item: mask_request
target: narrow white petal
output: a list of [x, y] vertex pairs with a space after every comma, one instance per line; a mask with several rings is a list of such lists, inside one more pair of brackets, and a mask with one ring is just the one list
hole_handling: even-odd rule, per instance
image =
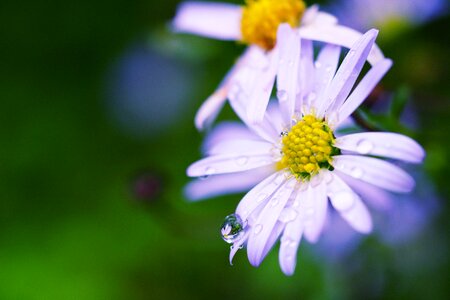
[[313, 243], [317, 242], [323, 229], [325, 222], [327, 213], [328, 201], [326, 193], [326, 183], [322, 180], [318, 185], [314, 186], [311, 184], [305, 193], [299, 193], [298, 200], [300, 205], [298, 210], [302, 212], [304, 220], [304, 233], [305, 237], [309, 242]]
[[335, 25], [338, 23], [338, 19], [334, 16], [330, 14], [320, 11], [319, 12], [319, 8], [317, 5], [313, 5], [305, 11], [305, 13], [302, 19], [302, 26], [330, 26]]
[[282, 113], [284, 124], [290, 124], [294, 112], [295, 102], [297, 94], [298, 78], [298, 73], [300, 57], [300, 39], [294, 30], [287, 24], [283, 24], [279, 26], [277, 36], [277, 46], [279, 53], [279, 63], [277, 77], [277, 96]]
[[195, 118], [195, 125], [198, 130], [203, 130], [212, 124], [216, 118], [226, 101], [228, 90], [226, 85], [218, 88], [201, 106], [197, 112]]
[[[351, 48], [354, 44], [362, 35], [361, 33], [357, 31], [347, 27], [339, 25], [327, 26], [308, 26], [300, 27], [299, 30], [300, 36], [303, 38], [337, 45], [342, 46], [347, 48]], [[372, 66], [384, 58], [383, 54], [377, 45], [373, 45], [373, 46], [368, 57], [368, 61]]]
[[270, 153], [276, 150], [273, 144], [263, 140], [259, 141], [255, 140], [243, 139], [236, 138], [236, 139], [219, 142], [216, 145], [210, 149], [209, 154], [210, 155], [233, 154], [240, 155], [243, 153]]
[[414, 187], [415, 183], [412, 177], [400, 168], [383, 160], [369, 157], [349, 155], [341, 155], [333, 157], [333, 166], [338, 170], [357, 179], [367, 182], [374, 185], [391, 191], [403, 193], [410, 192]]
[[392, 66], [392, 61], [389, 59], [384, 59], [378, 63], [371, 68], [351, 94], [342, 106], [338, 109], [337, 120], [331, 120], [329, 121], [337, 125], [350, 116], [369, 95], [383, 77]]
[[285, 179], [284, 171], [280, 171], [275, 173], [274, 173], [262, 181], [256, 186], [248, 192], [240, 202], [236, 210], [236, 214], [240, 216], [243, 221], [248, 221], [249, 216], [253, 213], [256, 208], [261, 205], [265, 205], [265, 204], [270, 197]]
[[269, 252], [273, 247], [275, 243], [276, 243], [280, 236], [283, 231], [285, 225], [284, 224], [280, 222], [276, 222], [274, 227], [269, 237], [263, 250], [261, 261], [266, 257]]
[[209, 176], [219, 174], [231, 173], [249, 170], [268, 165], [274, 164], [273, 157], [269, 153], [263, 152], [246, 152], [238, 154], [224, 154], [212, 156], [199, 160], [188, 167], [187, 171], [187, 175], [191, 177]]
[[235, 242], [231, 248], [229, 256], [229, 260], [231, 266], [234, 257], [237, 252], [247, 240], [249, 232], [247, 231], [239, 240]]
[[280, 241], [279, 262], [283, 273], [289, 276], [293, 274], [295, 270], [297, 253], [298, 248], [302, 237], [303, 231], [303, 222], [302, 218], [299, 213], [293, 221], [286, 224], [282, 237]]
[[335, 144], [338, 148], [362, 154], [386, 157], [405, 161], [413, 163], [419, 163], [423, 161], [425, 154], [424, 149], [414, 140], [406, 136], [396, 133], [374, 132], [370, 132], [366, 133], [361, 133], [346, 135], [337, 139]]
[[350, 50], [343, 61], [331, 83], [330, 87], [325, 96], [325, 99], [329, 99], [329, 105], [327, 114], [337, 112], [349, 94], [361, 71], [364, 65], [371, 48], [377, 36], [378, 31], [373, 29], [374, 30], [370, 30], [359, 39]]
[[192, 181], [186, 185], [184, 192], [187, 198], [192, 201], [196, 201], [223, 195], [244, 192], [249, 190], [255, 186], [274, 171], [272, 166], [268, 166], [246, 171], [229, 174], [216, 175], [203, 179], [197, 179]]
[[328, 195], [333, 206], [348, 223], [357, 231], [363, 233], [369, 233], [372, 229], [372, 220], [369, 212], [359, 197], [344, 181], [331, 172], [332, 179], [328, 187]]
[[242, 139], [251, 140], [261, 140], [260, 137], [253, 132], [240, 122], [226, 121], [227, 122], [222, 122], [216, 126], [209, 132], [204, 140], [202, 147], [202, 153], [209, 155], [211, 150], [220, 142], [231, 141], [237, 139], [244, 140]]
[[188, 33], [197, 34], [202, 36], [224, 40], [240, 40], [241, 38], [240, 21], [242, 17], [242, 9], [240, 6], [236, 5], [221, 3], [193, 2], [183, 2], [178, 8], [177, 13], [173, 21], [172, 26], [174, 31]]
[[296, 107], [296, 111], [302, 112], [306, 114], [310, 113], [310, 103], [313, 99], [309, 96], [312, 94], [314, 87], [315, 68], [314, 67], [314, 53], [313, 44], [311, 40], [301, 39], [301, 53], [299, 70], [300, 74], [298, 84], [300, 88], [297, 98]]
[[336, 72], [339, 60], [341, 49], [339, 46], [331, 44], [326, 44], [321, 50], [315, 63], [314, 94], [315, 92], [314, 98], [316, 99], [311, 102], [311, 106], [316, 112], [324, 110], [324, 95], [328, 88]]
[[293, 190], [291, 184], [290, 186], [289, 181], [296, 181], [295, 177], [285, 180], [279, 187], [270, 197], [270, 199], [259, 215], [257, 220], [250, 233], [247, 246], [248, 259], [253, 266], [259, 266], [263, 259], [266, 252], [269, 239], [277, 222], [279, 216], [288, 201]]

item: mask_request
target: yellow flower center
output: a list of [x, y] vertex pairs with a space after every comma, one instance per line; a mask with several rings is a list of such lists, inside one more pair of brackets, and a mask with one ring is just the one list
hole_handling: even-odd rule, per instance
[[282, 133], [282, 157], [277, 166], [279, 170], [287, 168], [298, 180], [308, 180], [314, 175], [318, 173], [320, 169], [327, 169], [332, 170], [332, 156], [340, 153], [339, 149], [334, 147], [335, 138], [332, 131], [326, 122], [318, 119], [312, 115], [306, 115], [289, 130], [291, 131]]
[[301, 0], [246, 0], [247, 5], [243, 9], [241, 24], [242, 39], [244, 43], [251, 44], [255, 44], [266, 50], [272, 49], [275, 45], [278, 26], [283, 23], [288, 23], [293, 27], [298, 26], [302, 17], [306, 7], [304, 2]]

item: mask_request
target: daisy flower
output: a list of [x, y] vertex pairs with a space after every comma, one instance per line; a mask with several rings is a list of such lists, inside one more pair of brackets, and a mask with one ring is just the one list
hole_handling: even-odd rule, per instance
[[[349, 48], [362, 35], [358, 31], [339, 25], [336, 18], [329, 14], [319, 11], [317, 6], [313, 6], [307, 9], [303, 1], [299, 0], [247, 0], [245, 6], [221, 3], [193, 2], [186, 2], [180, 5], [172, 25], [174, 31], [194, 34], [217, 39], [239, 41], [249, 46], [244, 53], [237, 61], [214, 93], [206, 100], [197, 113], [195, 120], [196, 127], [201, 130], [211, 123], [217, 115], [232, 91], [245, 86], [249, 95], [248, 99], [253, 100], [249, 105], [252, 109], [264, 107], [269, 102], [271, 88], [274, 82], [278, 64], [278, 50], [276, 46], [277, 30], [280, 24], [286, 23], [295, 29], [302, 38], [334, 44]], [[368, 57], [369, 62], [373, 64], [383, 59], [383, 55], [377, 46], [373, 46], [372, 50]], [[260, 109], [251, 116], [240, 116], [247, 118], [252, 122], [261, 122], [264, 116], [264, 109]], [[264, 105], [260, 106], [261, 101]]]
[[[368, 184], [394, 192], [405, 193], [412, 190], [415, 183], [411, 176], [392, 163], [381, 159], [382, 157], [414, 163], [422, 162], [425, 154], [421, 146], [411, 139], [400, 134], [379, 132], [359, 133], [336, 137], [335, 130], [364, 100], [392, 65], [391, 59], [384, 59], [375, 64], [354, 87], [377, 36], [377, 30], [370, 30], [359, 39], [350, 50], [338, 68], [341, 47], [327, 43], [314, 60], [311, 40], [300, 39], [299, 34], [287, 25], [280, 25], [278, 32], [280, 47], [280, 66], [277, 73], [278, 106], [269, 105], [262, 123], [243, 122], [247, 125], [226, 124], [211, 132], [206, 144], [207, 157], [191, 165], [187, 171], [188, 176], [202, 178], [190, 183], [186, 190], [188, 197], [198, 199], [231, 192], [250, 190], [239, 203], [235, 213], [227, 218], [222, 228], [222, 237], [231, 244], [230, 262], [238, 249], [246, 244], [249, 263], [258, 267], [276, 241], [280, 239], [279, 261], [282, 271], [288, 275], [293, 274], [296, 263], [296, 254], [302, 237], [313, 243], [318, 240], [325, 222], [329, 202], [345, 221], [358, 232], [369, 233], [372, 228], [371, 215], [358, 194], [352, 189], [359, 184]], [[234, 109], [242, 115], [246, 107], [236, 105]]]

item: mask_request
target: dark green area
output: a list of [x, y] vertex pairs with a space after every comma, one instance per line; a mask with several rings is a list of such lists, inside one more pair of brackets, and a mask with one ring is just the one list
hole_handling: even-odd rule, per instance
[[[428, 152], [425, 168], [441, 197], [439, 211], [426, 231], [410, 242], [394, 248], [387, 247], [374, 236], [364, 240], [358, 249], [337, 261], [328, 261], [318, 254], [315, 245], [301, 244], [295, 277], [285, 277], [279, 269], [276, 249], [270, 253], [259, 269], [250, 266], [243, 250], [237, 254], [232, 267], [228, 263], [229, 246], [222, 241], [219, 232], [224, 217], [234, 211], [241, 195], [229, 196], [198, 203], [188, 203], [183, 196], [183, 187], [188, 181], [184, 171], [189, 164], [199, 158], [202, 136], [194, 129], [193, 120], [196, 109], [215, 88], [244, 47], [240, 45], [191, 37], [174, 37], [166, 31], [165, 24], [172, 18], [178, 1], [82, 1], [76, 1], [3, 1], [0, 5], [0, 99], [2, 106], [0, 112], [0, 299], [239, 299], [446, 299], [450, 298], [448, 248], [449, 208], [446, 200], [450, 194], [448, 181], [450, 138], [449, 34], [450, 18], [443, 18], [384, 42], [381, 34], [379, 42], [385, 53], [394, 60], [395, 66], [383, 82], [384, 88], [394, 90], [405, 85], [418, 117], [418, 127], [411, 131]], [[157, 53], [192, 73], [193, 84], [186, 107], [170, 126], [155, 134], [129, 134], [109, 112], [111, 76], [120, 59], [134, 44], [147, 45]], [[135, 184], [141, 179], [147, 185], [149, 178], [158, 188], [157, 194], [138, 194]], [[392, 108], [392, 116], [398, 116], [405, 103], [398, 101]], [[228, 106], [220, 117], [226, 119], [234, 116]], [[154, 90], [153, 99], [159, 98], [158, 90]]]

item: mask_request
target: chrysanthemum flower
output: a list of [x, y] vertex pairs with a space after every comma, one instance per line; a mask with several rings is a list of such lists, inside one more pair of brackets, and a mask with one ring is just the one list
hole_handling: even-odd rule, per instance
[[[248, 105], [265, 108], [270, 98], [270, 91], [275, 79], [278, 63], [278, 50], [276, 46], [277, 30], [280, 24], [286, 23], [297, 30], [301, 38], [325, 42], [350, 48], [357, 39], [361, 37], [361, 33], [347, 27], [338, 25], [336, 17], [319, 11], [317, 6], [313, 6], [307, 9], [303, 1], [299, 0], [247, 0], [245, 6], [241, 6], [223, 3], [187, 2], [181, 5], [173, 22], [174, 31], [196, 34], [217, 39], [239, 41], [249, 45], [245, 53], [241, 56], [214, 93], [203, 104], [196, 115], [195, 122], [197, 128], [202, 129], [213, 121], [232, 91], [245, 86], [250, 100], [256, 100]], [[367, 58], [372, 65], [384, 58], [378, 47], [374, 46]], [[250, 121], [259, 122], [264, 118], [264, 110], [259, 109], [258, 113], [250, 115]]]
[[[394, 192], [404, 193], [413, 190], [414, 181], [410, 175], [392, 163], [381, 159], [383, 157], [414, 163], [422, 162], [425, 153], [421, 146], [411, 139], [400, 134], [377, 132], [352, 134], [336, 137], [335, 130], [364, 100], [392, 65], [391, 59], [384, 59], [375, 64], [353, 89], [377, 35], [377, 30], [371, 30], [362, 36], [349, 51], [337, 71], [341, 47], [329, 44], [324, 46], [314, 62], [311, 40], [299, 40], [299, 35], [287, 25], [282, 25], [277, 32], [280, 46], [280, 66], [277, 74], [278, 106], [266, 110], [263, 123], [256, 124], [243, 120], [247, 127], [236, 125], [224, 125], [213, 131], [207, 141], [206, 152], [210, 156], [191, 165], [186, 172], [190, 177], [204, 177], [189, 184], [187, 188], [188, 196], [195, 199], [221, 194], [251, 189], [240, 202], [235, 213], [227, 218], [222, 228], [222, 235], [226, 241], [233, 244], [229, 261], [241, 246], [246, 245], [249, 260], [252, 265], [258, 266], [277, 240], [281, 241], [279, 259], [282, 271], [288, 275], [293, 274], [296, 262], [296, 254], [302, 235], [310, 242], [316, 242], [320, 236], [327, 214], [328, 198], [336, 211], [358, 232], [369, 233], [372, 228], [371, 216], [360, 197], [349, 185], [353, 187], [359, 182], [366, 183]], [[240, 115], [248, 115], [247, 107], [230, 102]]]

